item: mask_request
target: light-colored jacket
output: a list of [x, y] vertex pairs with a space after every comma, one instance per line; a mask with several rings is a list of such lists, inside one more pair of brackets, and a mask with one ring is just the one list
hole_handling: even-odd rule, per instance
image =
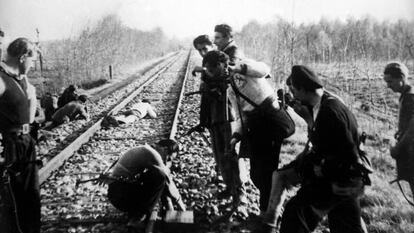
[[[236, 87], [240, 92], [251, 100], [258, 105], [259, 105], [268, 97], [274, 94], [274, 90], [266, 77], [270, 74], [270, 69], [265, 63], [259, 62], [249, 59], [244, 59], [240, 61], [243, 64], [247, 65], [247, 71], [245, 75], [239, 74], [234, 74], [234, 83]], [[247, 112], [251, 111], [255, 108], [242, 97], [237, 97], [236, 93], [231, 86], [228, 90], [228, 95], [231, 102], [235, 109], [237, 119], [232, 127], [234, 131], [243, 134], [242, 123], [244, 124], [247, 118], [246, 113]]]

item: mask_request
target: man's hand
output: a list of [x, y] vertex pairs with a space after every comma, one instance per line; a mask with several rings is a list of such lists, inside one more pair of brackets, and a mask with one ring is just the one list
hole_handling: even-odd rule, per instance
[[236, 133], [233, 134], [230, 140], [230, 150], [225, 154], [228, 156], [232, 156], [237, 153], [232, 153], [235, 151], [237, 143], [239, 143], [240, 142], [242, 137], [241, 134], [240, 134], [236, 132]]
[[201, 73], [204, 72], [204, 68], [200, 66], [196, 66], [192, 71], [192, 75], [195, 76], [196, 76], [197, 73]]
[[231, 138], [230, 143], [230, 150], [233, 151], [235, 150], [236, 144], [240, 142], [240, 139], [235, 138]]
[[180, 197], [177, 201], [176, 199], [176, 205], [177, 203], [178, 210], [183, 211], [187, 210], [186, 209], [186, 207], [181, 198], [181, 195]]
[[399, 154], [398, 148], [395, 146], [390, 146], [390, 154], [392, 158], [396, 159], [398, 156], [398, 152]]

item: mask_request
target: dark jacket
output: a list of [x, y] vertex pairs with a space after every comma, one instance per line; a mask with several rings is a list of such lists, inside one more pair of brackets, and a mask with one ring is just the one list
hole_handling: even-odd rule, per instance
[[227, 89], [228, 87], [224, 77], [211, 78], [204, 74], [203, 73], [202, 78], [204, 85], [202, 92], [202, 98], [200, 116], [200, 122], [205, 126], [210, 127], [215, 124], [219, 124], [235, 120], [234, 114], [231, 110], [230, 104], [227, 99]]
[[398, 122], [398, 137], [400, 138], [407, 133], [410, 133], [414, 130], [409, 128], [410, 121], [414, 119], [414, 88], [411, 87], [413, 86], [407, 86], [406, 90], [401, 94], [400, 99], [399, 121]]
[[359, 140], [357, 120], [348, 108], [338, 99], [325, 92], [322, 97], [320, 109], [315, 121], [313, 128], [309, 133], [311, 142], [313, 147], [313, 162], [322, 166], [322, 173], [330, 181], [346, 181], [346, 174], [349, 168], [358, 162], [359, 154], [358, 150]]
[[229, 56], [230, 64], [235, 63], [238, 59], [242, 59], [244, 56], [242, 52], [238, 47], [234, 41], [231, 41], [222, 51], [228, 55]]
[[58, 102], [58, 108], [62, 108], [64, 106], [68, 103], [72, 101], [73, 101], [77, 100], [78, 96], [74, 91], [69, 90], [69, 88], [66, 88], [61, 96], [59, 97]]
[[398, 178], [409, 181], [413, 179], [414, 175], [414, 114], [414, 89], [412, 86], [408, 86], [402, 93], [400, 99], [400, 105], [398, 127], [398, 131], [396, 135], [397, 141], [396, 148], [398, 152], [396, 156], [396, 162]]

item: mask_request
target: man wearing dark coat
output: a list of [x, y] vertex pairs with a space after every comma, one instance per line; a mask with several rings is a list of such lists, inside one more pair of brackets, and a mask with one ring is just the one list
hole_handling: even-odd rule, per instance
[[76, 93], [77, 89], [75, 85], [71, 85], [67, 88], [66, 88], [62, 94], [58, 99], [58, 108], [62, 108], [64, 106], [68, 103], [72, 101], [74, 101], [78, 99], [78, 94]]
[[411, 188], [412, 193], [414, 194], [414, 89], [408, 81], [408, 69], [403, 63], [397, 62], [393, 62], [386, 65], [384, 72], [384, 80], [392, 91], [401, 94], [399, 100], [399, 111], [398, 130], [395, 135], [397, 141], [395, 145], [390, 148], [390, 155], [396, 160], [397, 170], [397, 180], [404, 180], [408, 182]]
[[[243, 53], [238, 47], [233, 39], [233, 30], [231, 26], [227, 24], [217, 24], [214, 29], [215, 34], [214, 37], [214, 43], [217, 47], [218, 50], [224, 52], [228, 56], [229, 60], [229, 65], [235, 65], [235, 63], [245, 57]], [[247, 181], [246, 175], [247, 177], [246, 165], [243, 159], [238, 159], [238, 166], [237, 173], [233, 174], [241, 178], [235, 178], [236, 182], [235, 186], [238, 187], [238, 193], [239, 199], [243, 203], [247, 203], [246, 197], [245, 184]], [[231, 111], [228, 112], [228, 118], [232, 121], [238, 118], [235, 110], [235, 106], [233, 106], [228, 98], [226, 92], [226, 97], [227, 101], [226, 103]], [[238, 156], [233, 156], [238, 154], [230, 148], [229, 154], [234, 154], [230, 157], [248, 157], [247, 152], [244, 150], [246, 143], [244, 139], [240, 146], [241, 150], [239, 152]], [[231, 132], [227, 135], [232, 135], [234, 130], [230, 124], [229, 126]], [[228, 136], [226, 140], [228, 145], [230, 142], [230, 137]]]
[[[240, 169], [236, 156], [228, 156], [229, 153], [235, 153], [235, 151], [230, 151], [230, 142], [231, 130], [230, 123], [235, 119], [234, 114], [228, 102], [227, 93], [228, 86], [225, 80], [220, 77], [210, 77], [204, 73], [204, 67], [196, 67], [194, 71], [203, 73], [201, 74], [202, 83], [200, 88], [202, 92], [200, 110], [200, 126], [208, 128], [212, 139], [212, 147], [218, 169], [223, 177], [223, 180], [226, 185], [226, 190], [219, 195], [223, 197], [232, 196], [235, 204], [237, 206], [240, 202], [247, 203], [245, 192], [240, 174]], [[194, 46], [202, 57], [214, 49], [213, 44], [207, 35], [201, 35], [193, 40]]]
[[362, 233], [366, 231], [361, 216], [361, 209], [359, 201], [359, 197], [363, 192], [364, 185], [370, 183], [362, 173], [368, 172], [360, 164], [358, 124], [355, 117], [342, 101], [324, 90], [322, 83], [312, 70], [305, 66], [293, 66], [291, 76], [293, 96], [307, 106], [312, 117], [312, 126], [309, 131], [309, 148], [305, 154], [288, 165], [286, 169], [293, 169], [300, 180], [301, 187], [297, 193], [286, 205], [283, 213], [280, 231], [281, 233], [312, 232], [324, 216], [328, 216], [330, 232], [335, 233]]

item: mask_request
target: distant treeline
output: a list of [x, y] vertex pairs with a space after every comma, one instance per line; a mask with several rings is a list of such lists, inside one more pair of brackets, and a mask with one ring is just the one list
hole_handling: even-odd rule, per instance
[[66, 85], [70, 83], [78, 84], [92, 82], [96, 80], [104, 79], [108, 77], [108, 66], [112, 65], [115, 72], [129, 65], [135, 65], [143, 61], [162, 56], [169, 52], [179, 49], [179, 41], [169, 40], [162, 30], [158, 28], [150, 31], [141, 31], [136, 29], [132, 29], [123, 25], [119, 18], [114, 15], [109, 15], [100, 20], [95, 26], [86, 28], [77, 36], [69, 39], [52, 41], [42, 43], [43, 56], [45, 61], [46, 71], [43, 76], [54, 76], [54, 85]]
[[265, 61], [271, 65], [275, 75], [288, 73], [291, 65], [301, 63], [354, 63], [361, 60], [368, 61], [384, 61], [396, 59], [403, 61], [412, 61], [414, 58], [414, 21], [399, 20], [394, 22], [386, 21], [380, 22], [368, 16], [360, 19], [349, 18], [345, 21], [321, 19], [318, 23], [294, 24], [286, 20], [279, 18], [267, 24], [260, 24], [254, 21], [247, 24], [242, 29], [236, 36], [236, 41], [243, 49], [246, 54], [257, 59]]

